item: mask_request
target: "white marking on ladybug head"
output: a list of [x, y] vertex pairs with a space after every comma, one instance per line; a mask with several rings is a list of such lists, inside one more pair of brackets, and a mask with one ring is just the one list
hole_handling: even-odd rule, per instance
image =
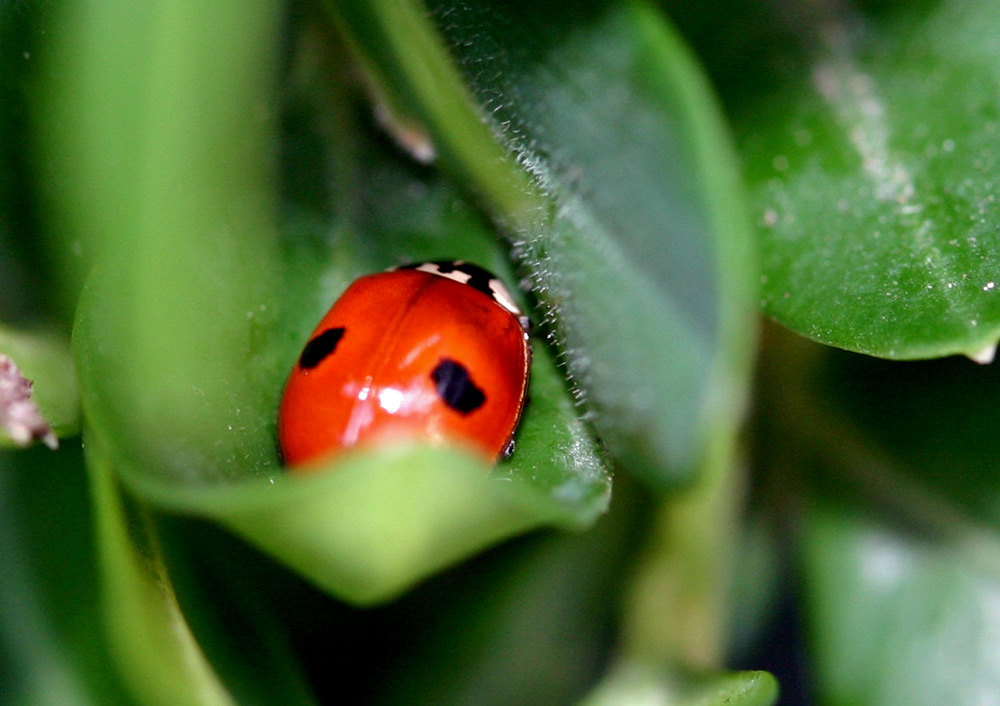
[[479, 291], [489, 295], [493, 300], [518, 319], [527, 332], [528, 326], [528, 321], [519, 308], [504, 283], [487, 271], [480, 267], [462, 260], [448, 262], [443, 261], [435, 262], [426, 262], [416, 265], [399, 267], [394, 269], [411, 269], [432, 274], [450, 279], [454, 281], [472, 286]]
[[416, 270], [438, 275], [466, 285], [473, 276], [469, 273], [459, 268], [462, 263], [461, 261], [453, 263], [456, 268], [446, 271], [441, 267], [439, 263], [434, 262], [422, 263]]
[[489, 287], [494, 300], [496, 301], [508, 311], [516, 316], [521, 317], [521, 312], [506, 286], [498, 278], [492, 278], [489, 283]]

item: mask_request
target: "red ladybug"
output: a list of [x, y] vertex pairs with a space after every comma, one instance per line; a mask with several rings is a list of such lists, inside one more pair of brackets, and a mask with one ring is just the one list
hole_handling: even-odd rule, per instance
[[285, 464], [294, 466], [322, 458], [352, 445], [388, 438], [415, 437], [435, 443], [464, 442], [491, 460], [508, 453], [525, 402], [530, 362], [527, 323], [503, 284], [486, 270], [467, 262], [425, 262], [359, 278], [349, 287], [319, 323], [307, 342], [287, 382], [279, 410], [278, 435]]

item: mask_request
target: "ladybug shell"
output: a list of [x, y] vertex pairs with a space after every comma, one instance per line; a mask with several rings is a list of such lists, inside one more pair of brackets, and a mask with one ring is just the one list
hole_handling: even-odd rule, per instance
[[288, 380], [279, 411], [278, 434], [285, 464], [292, 466], [320, 459], [355, 444], [389, 438], [410, 437], [438, 443], [464, 441], [493, 461], [507, 449], [520, 417], [526, 394], [530, 357], [526, 331], [507, 297], [503, 306], [495, 296], [432, 270], [402, 269], [361, 277], [348, 288], [314, 330]]

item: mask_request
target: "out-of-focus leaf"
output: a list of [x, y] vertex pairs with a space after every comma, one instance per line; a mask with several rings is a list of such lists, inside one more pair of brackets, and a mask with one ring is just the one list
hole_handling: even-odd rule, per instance
[[422, 706], [456, 706], [473, 703], [482, 706], [535, 703], [558, 704], [572, 703], [592, 685], [615, 649], [611, 636], [615, 633], [622, 589], [627, 583], [638, 540], [646, 524], [641, 515], [647, 504], [623, 482], [618, 482], [615, 507], [586, 533], [546, 532], [519, 540], [433, 580], [402, 599], [386, 620], [391, 625], [393, 615], [403, 623], [420, 621], [427, 624], [416, 636], [418, 640], [382, 674], [375, 703], [404, 703]]
[[[289, 656], [280, 632], [262, 615], [243, 615], [243, 631], [254, 635], [253, 650], [246, 650], [246, 644], [220, 644], [216, 638], [220, 630], [210, 623], [203, 634], [196, 633], [187, 614], [182, 611], [166, 561], [160, 530], [148, 505], [128, 496], [114, 474], [102, 444], [89, 438], [88, 455], [92, 494], [95, 500], [102, 579], [104, 616], [114, 659], [135, 699], [146, 705], [248, 706], [278, 703], [301, 706], [315, 703], [303, 685], [304, 677]], [[236, 589], [226, 598], [230, 603], [239, 600]], [[205, 643], [213, 648], [210, 654], [205, 651]]]
[[[863, 443], [873, 469], [870, 479], [881, 486], [883, 497], [904, 496], [906, 488], [953, 508], [960, 514], [1000, 529], [1000, 465], [1000, 421], [994, 411], [993, 401], [1000, 395], [1000, 367], [980, 366], [957, 356], [943, 360], [893, 363], [850, 354], [830, 355], [814, 379], [816, 396], [845, 421], [853, 448]], [[919, 502], [913, 502], [913, 510], [937, 513]]]
[[809, 508], [804, 526], [805, 594], [813, 657], [812, 668], [824, 702], [834, 706], [863, 703], [873, 706], [912, 706], [980, 703], [1000, 690], [1000, 653], [995, 649], [1000, 635], [1000, 620], [996, 608], [1000, 595], [1000, 546], [993, 532], [956, 530], [942, 533], [892, 525], [859, 508], [820, 501]]
[[933, 3], [783, 5], [774, 3], [769, 25], [784, 30], [765, 44], [771, 54], [755, 53], [756, 70], [739, 77], [759, 90], [740, 90], [732, 108], [754, 198], [763, 259], [761, 302], [766, 312], [795, 331], [827, 344], [889, 358], [925, 358], [960, 353], [982, 360], [991, 360], [1000, 332], [1000, 286], [995, 241], [1000, 204], [996, 197], [1000, 151], [1000, 57], [994, 31], [1000, 21], [1000, 6], [989, 0], [945, 0]]
[[662, 500], [649, 531], [640, 561], [626, 593], [622, 632], [622, 652], [629, 661], [670, 664], [689, 670], [708, 671], [718, 669], [723, 665], [728, 628], [727, 598], [732, 589], [738, 528], [734, 520], [742, 499], [742, 469], [729, 450], [715, 449], [696, 486]]
[[[55, 233], [68, 250], [79, 240], [90, 262], [100, 262], [95, 279], [106, 278], [109, 302], [91, 300], [90, 312], [79, 311], [96, 340], [74, 340], [80, 370], [89, 370], [85, 353], [88, 343], [101, 352], [123, 351], [103, 380], [81, 380], [83, 402], [94, 433], [129, 440], [159, 461], [143, 466], [152, 469], [169, 459], [175, 473], [193, 473], [191, 466], [235, 453], [253, 459], [274, 453], [269, 439], [214, 445], [218, 437], [234, 438], [231, 428], [264, 422], [268, 414], [234, 402], [262, 394], [252, 373], [237, 375], [260, 348], [261, 322], [274, 320], [265, 297], [276, 280], [268, 239], [272, 231], [267, 130], [267, 92], [272, 84], [272, 45], [278, 11], [274, 2], [260, 3], [253, 12], [218, 6], [210, 16], [196, 3], [137, 4], [125, 2], [87, 2], [64, 6], [60, 23], [49, 32], [47, 81], [41, 88], [48, 132], [41, 154], [61, 176], [53, 184], [54, 211], [62, 218]], [[109, 405], [94, 404], [94, 385], [113, 388]], [[183, 439], [211, 439], [204, 449], [188, 449]], [[216, 33], [215, 26], [228, 26], [231, 31]]]
[[828, 349], [786, 335], [780, 358], [787, 367], [770, 367], [764, 390], [766, 426], [775, 425], [774, 436], [761, 438], [774, 474], [770, 496], [794, 510], [803, 571], [803, 615], [817, 693], [831, 704], [905, 704], [968, 703], [996, 689], [995, 633], [1000, 627], [993, 610], [1000, 587], [1000, 546], [997, 542], [997, 457], [1000, 446], [988, 400], [1000, 381], [996, 371], [961, 358], [916, 362], [894, 362]]
[[542, 5], [481, 2], [432, 2], [429, 9], [451, 53], [448, 57], [417, 3], [328, 3], [366, 61], [372, 81], [400, 113], [420, 118], [445, 166], [472, 186], [511, 236], [581, 397], [591, 409], [596, 430], [625, 467], [659, 483], [688, 480], [713, 435], [729, 435], [742, 410], [751, 341], [748, 304], [754, 268], [734, 161], [719, 116], [699, 71], [662, 17], [643, 2]]
[[57, 453], [44, 449], [0, 453], [0, 581], [0, 669], [4, 675], [0, 687], [0, 701], [11, 706], [114, 706], [131, 704], [112, 667], [108, 644], [102, 633], [98, 580], [85, 472], [79, 447], [71, 442]]
[[4, 323], [21, 326], [41, 316], [50, 317], [72, 313], [73, 287], [52, 287], [50, 264], [40, 232], [39, 183], [36, 179], [38, 165], [33, 163], [31, 149], [34, 134], [30, 109], [33, 83], [40, 67], [39, 52], [55, 3], [48, 0], [30, 2], [4, 3], [0, 6], [0, 134], [3, 138], [0, 142], [0, 314]]
[[677, 674], [639, 662], [619, 664], [587, 698], [580, 702], [580, 706], [769, 706], [777, 702], [778, 686], [773, 677], [765, 672], [740, 672], [696, 677]]
[[1000, 593], [1000, 543], [996, 542], [1000, 440], [990, 401], [1000, 389], [1000, 373], [992, 366], [982, 367], [960, 358], [921, 362], [894, 363], [846, 354], [829, 356], [818, 380], [819, 399], [825, 400], [841, 442], [827, 463], [848, 481], [846, 498], [820, 483], [819, 499], [811, 505], [803, 531], [808, 609], [817, 677], [832, 705], [864, 701], [877, 705], [899, 704], [968, 703], [998, 689], [995, 643], [1000, 626], [994, 607]]
[[125, 498], [100, 441], [89, 439], [88, 444], [88, 465], [91, 477], [91, 492], [94, 501], [106, 627], [114, 660], [133, 696], [141, 703], [153, 706], [232, 706], [236, 703], [204, 656], [179, 609], [158, 545], [149, 510]]

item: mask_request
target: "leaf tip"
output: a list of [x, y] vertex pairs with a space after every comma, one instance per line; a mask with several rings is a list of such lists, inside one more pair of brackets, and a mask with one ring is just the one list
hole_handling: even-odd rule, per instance
[[966, 353], [966, 357], [979, 364], [984, 365], [992, 363], [995, 358], [997, 350], [997, 342], [994, 342], [983, 347], [977, 350]]

